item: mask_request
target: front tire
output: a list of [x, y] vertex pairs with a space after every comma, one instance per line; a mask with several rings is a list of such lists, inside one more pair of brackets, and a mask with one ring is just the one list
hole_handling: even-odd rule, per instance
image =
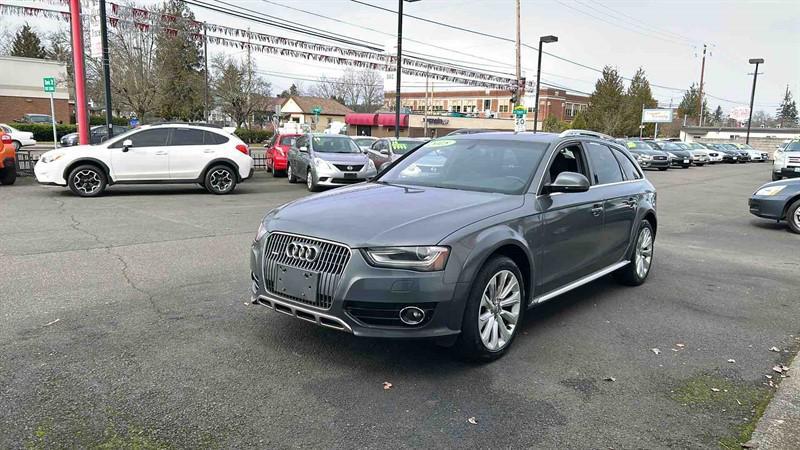
[[649, 221], [642, 220], [635, 240], [630, 263], [613, 273], [614, 278], [622, 284], [630, 286], [638, 286], [643, 284], [649, 274], [652, 264], [655, 234]]
[[318, 186], [315, 178], [310, 168], [307, 172], [306, 182], [307, 188], [309, 192], [315, 192], [319, 191], [319, 187]]
[[7, 167], [3, 169], [0, 169], [0, 184], [5, 185], [11, 185], [15, 183], [17, 176], [16, 167]]
[[462, 323], [462, 329], [455, 346], [456, 351], [463, 357], [469, 360], [487, 362], [500, 358], [508, 351], [522, 321], [526, 307], [526, 296], [522, 274], [514, 261], [504, 256], [495, 256], [486, 262], [476, 277], [465, 307]]
[[77, 167], [71, 171], [68, 177], [68, 187], [74, 194], [83, 197], [95, 197], [101, 195], [107, 186], [107, 177], [104, 171], [98, 167], [93, 165], [83, 165]]
[[227, 166], [219, 165], [213, 167], [206, 172], [205, 182], [205, 186], [208, 191], [216, 195], [223, 195], [228, 194], [234, 190], [237, 182], [236, 175], [232, 169]]
[[798, 200], [793, 203], [787, 208], [786, 219], [790, 230], [795, 233], [800, 234], [800, 200]]

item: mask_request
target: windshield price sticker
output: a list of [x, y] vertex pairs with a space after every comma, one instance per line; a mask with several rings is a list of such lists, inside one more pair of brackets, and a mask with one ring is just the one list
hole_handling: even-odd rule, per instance
[[427, 144], [426, 143], [426, 147], [432, 147], [434, 148], [439, 147], [443, 147], [455, 144], [456, 142], [455, 140], [449, 139], [444, 139], [440, 140], [436, 140], [432, 141]]
[[392, 148], [396, 150], [406, 150], [407, 148], [407, 144], [405, 143], [394, 141], [392, 143]]

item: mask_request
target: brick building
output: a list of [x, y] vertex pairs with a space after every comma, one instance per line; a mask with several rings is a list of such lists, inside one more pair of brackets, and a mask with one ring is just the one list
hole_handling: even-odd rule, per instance
[[66, 65], [59, 62], [32, 58], [12, 57], [0, 57], [0, 114], [0, 122], [9, 123], [19, 120], [25, 113], [51, 114], [50, 103], [50, 94], [43, 92], [43, 77], [55, 77], [57, 85], [54, 97], [55, 117], [57, 121], [66, 124], [70, 122], [71, 107], [69, 103], [69, 95], [66, 84]]
[[[459, 113], [483, 117], [506, 118], [512, 118], [511, 92], [503, 90], [481, 89], [436, 91], [427, 94], [428, 114], [433, 115], [449, 113]], [[589, 96], [554, 88], [541, 88], [540, 93], [540, 113], [539, 120], [543, 122], [549, 115], [555, 115], [559, 120], [571, 121], [579, 111], [586, 109], [589, 103]], [[420, 114], [424, 113], [426, 98], [426, 92], [401, 92], [401, 106], [413, 113]], [[395, 92], [386, 91], [384, 104], [386, 108], [393, 108], [395, 103]], [[525, 100], [529, 113], [533, 113], [532, 105], [536, 98], [532, 95], [526, 95]]]

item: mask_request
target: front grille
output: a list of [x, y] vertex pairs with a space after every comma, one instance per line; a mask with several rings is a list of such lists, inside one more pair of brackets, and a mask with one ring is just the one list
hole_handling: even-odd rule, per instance
[[667, 160], [667, 156], [654, 156], [653, 159], [655, 160], [664, 161], [662, 160]]
[[342, 184], [352, 184], [359, 183], [364, 181], [364, 179], [352, 178], [331, 178], [331, 182], [333, 183]]
[[[353, 318], [367, 325], [382, 326], [392, 326], [409, 328], [414, 327], [420, 327], [426, 324], [431, 320], [437, 304], [429, 302], [425, 303], [383, 303], [365, 302], [347, 301], [344, 305], [345, 312]], [[407, 325], [401, 321], [399, 316], [400, 310], [408, 306], [415, 306], [421, 309], [425, 312], [425, 316], [422, 322], [416, 325]]]
[[349, 165], [341, 164], [334, 164], [334, 165], [338, 170], [346, 172], [356, 172], [360, 171], [363, 167], [363, 164], [354, 165], [356, 164]]
[[788, 159], [788, 163], [795, 164], [800, 164], [800, 157], [789, 157]]
[[[332, 303], [334, 294], [338, 285], [345, 267], [348, 263], [351, 255], [350, 249], [343, 245], [306, 237], [276, 232], [270, 234], [267, 241], [264, 260], [264, 284], [267, 291], [273, 294], [282, 296], [297, 302], [328, 310]], [[317, 292], [317, 298], [311, 299], [276, 293], [274, 288], [278, 270], [278, 264], [303, 270], [319, 273]], [[286, 253], [286, 247], [291, 243], [307, 244], [319, 246], [320, 252], [318, 257], [312, 262], [289, 257]]]

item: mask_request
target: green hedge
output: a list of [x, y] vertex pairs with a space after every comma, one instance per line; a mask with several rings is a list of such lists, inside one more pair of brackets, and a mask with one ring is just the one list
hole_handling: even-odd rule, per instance
[[[34, 136], [34, 139], [38, 141], [48, 142], [52, 142], [53, 136], [52, 125], [48, 124], [14, 123], [10, 125], [21, 131], [33, 132]], [[59, 140], [63, 136], [77, 131], [77, 125], [58, 125], [57, 123], [56, 128], [57, 135]]]
[[267, 141], [272, 137], [273, 133], [269, 131], [263, 130], [251, 130], [244, 128], [237, 128], [234, 134], [241, 139], [246, 143], [251, 144], [265, 143]]
[[[96, 115], [92, 115], [90, 118], [90, 126], [101, 125], [105, 125], [106, 121], [105, 116]], [[128, 126], [129, 120], [125, 118], [119, 117], [112, 117], [112, 123], [115, 125]]]

